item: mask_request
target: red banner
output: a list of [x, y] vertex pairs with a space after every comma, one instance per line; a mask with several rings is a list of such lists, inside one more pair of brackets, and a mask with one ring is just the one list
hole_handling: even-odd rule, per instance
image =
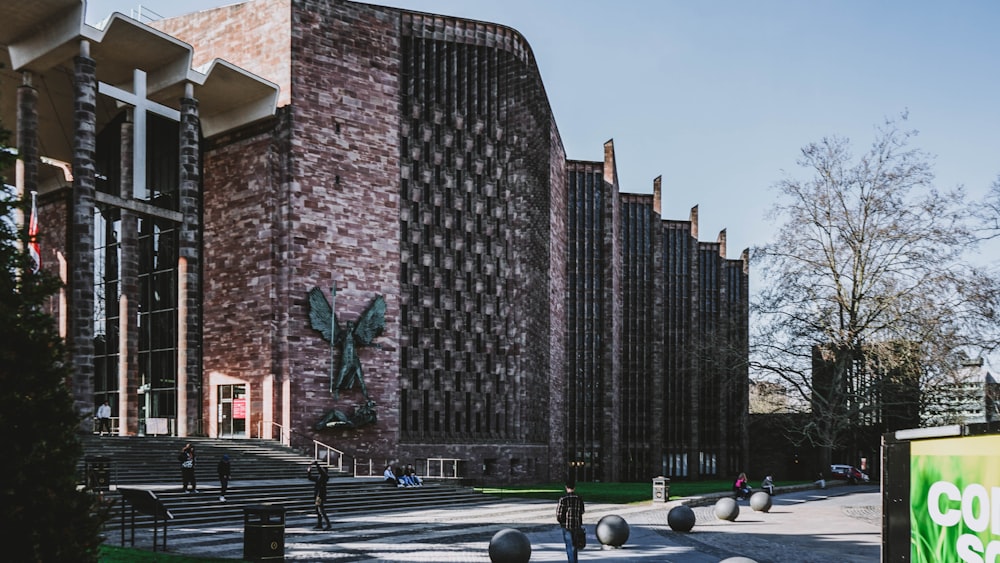
[[233, 399], [232, 406], [232, 415], [233, 419], [246, 419], [246, 399]]

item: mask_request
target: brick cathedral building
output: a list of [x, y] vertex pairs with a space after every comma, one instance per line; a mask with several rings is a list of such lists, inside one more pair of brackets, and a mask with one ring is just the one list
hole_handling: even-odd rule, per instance
[[598, 162], [568, 160], [528, 42], [515, 31], [502, 25], [336, 0], [256, 0], [146, 24], [115, 14], [97, 28], [85, 24], [80, 0], [44, 0], [25, 6], [1, 5], [0, 115], [20, 155], [15, 189], [38, 194], [43, 269], [62, 277], [66, 287], [49, 305], [70, 347], [76, 405], [85, 414], [109, 399], [118, 434], [281, 439], [310, 450], [314, 439], [343, 451], [347, 460], [428, 464], [433, 460], [456, 460], [464, 477], [493, 481], [646, 480], [654, 476], [729, 476], [745, 467], [747, 451], [747, 255], [727, 260], [724, 232], [713, 244], [698, 241], [697, 208], [686, 221], [661, 219], [659, 179], [650, 195], [620, 193], [611, 141]]

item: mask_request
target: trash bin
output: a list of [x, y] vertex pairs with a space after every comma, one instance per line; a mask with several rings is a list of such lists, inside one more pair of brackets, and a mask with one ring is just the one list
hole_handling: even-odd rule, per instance
[[108, 491], [110, 488], [110, 472], [111, 458], [99, 455], [89, 455], [85, 457], [85, 481], [87, 489], [94, 491]]
[[243, 558], [248, 561], [284, 561], [285, 508], [282, 506], [263, 504], [244, 507], [244, 541]]
[[669, 499], [669, 489], [670, 479], [662, 476], [652, 479], [653, 489], [653, 502], [667, 502]]

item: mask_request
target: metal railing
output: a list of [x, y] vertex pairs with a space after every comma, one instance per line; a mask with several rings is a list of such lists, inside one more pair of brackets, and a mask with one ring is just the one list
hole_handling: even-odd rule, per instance
[[345, 453], [319, 441], [313, 440], [314, 450], [314, 459], [321, 462], [325, 461], [327, 467], [334, 467], [332, 460], [336, 456], [336, 467], [338, 472], [343, 472], [343, 462]]
[[462, 479], [462, 470], [464, 463], [462, 459], [446, 458], [427, 458], [427, 470], [425, 476], [426, 478], [447, 479]]
[[[366, 463], [356, 458], [355, 457], [353, 472], [354, 477], [374, 477], [382, 475], [382, 470], [375, 465], [373, 460], [369, 458]], [[384, 467], [385, 463], [380, 466]]]
[[258, 421], [257, 436], [258, 439], [265, 439], [263, 430], [265, 424], [269, 424], [272, 431], [272, 437], [268, 439], [273, 439], [273, 431], [276, 427], [278, 431], [278, 439], [281, 444], [285, 446], [290, 446], [290, 436], [291, 432], [279, 423], [272, 421]]
[[[424, 478], [445, 479], [463, 479], [464, 460], [452, 458], [428, 458], [424, 467], [424, 460], [416, 460], [418, 474]], [[390, 464], [388, 460], [376, 465], [370, 457], [367, 461], [354, 459], [354, 477], [381, 477], [385, 466]]]

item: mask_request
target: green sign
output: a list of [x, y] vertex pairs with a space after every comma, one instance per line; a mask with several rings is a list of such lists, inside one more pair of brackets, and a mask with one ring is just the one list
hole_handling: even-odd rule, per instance
[[920, 440], [911, 443], [910, 523], [911, 527], [911, 562], [918, 563], [962, 562], [967, 563], [1000, 563], [1000, 436], [989, 436]]

